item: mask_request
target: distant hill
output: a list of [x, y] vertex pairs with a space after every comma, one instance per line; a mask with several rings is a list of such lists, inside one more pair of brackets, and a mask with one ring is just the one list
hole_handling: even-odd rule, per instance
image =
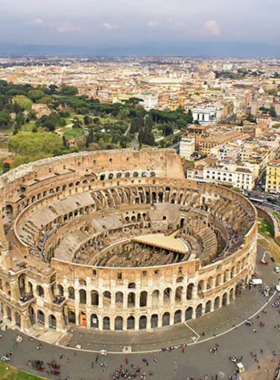
[[280, 57], [280, 46], [276, 46], [262, 43], [227, 41], [217, 42], [219, 41], [189, 42], [177, 41], [173, 43], [162, 41], [148, 41], [147, 43], [135, 44], [136, 45], [110, 47], [106, 46], [97, 48], [91, 47], [64, 46], [52, 45], [23, 45], [0, 43], [0, 56], [38, 56], [42, 55], [63, 56], [101, 56], [108, 55], [112, 56], [131, 55], [164, 56], [214, 57]]

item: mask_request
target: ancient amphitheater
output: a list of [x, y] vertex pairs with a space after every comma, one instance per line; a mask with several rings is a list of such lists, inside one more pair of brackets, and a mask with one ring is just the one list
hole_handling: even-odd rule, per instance
[[119, 331], [161, 328], [200, 317], [232, 302], [240, 288], [249, 280], [255, 270], [257, 226], [255, 208], [241, 195], [219, 186], [199, 183], [185, 179], [180, 159], [173, 150], [147, 150], [136, 152], [112, 151], [75, 154], [44, 160], [17, 168], [2, 176], [0, 180], [0, 203], [2, 214], [0, 226], [0, 294], [1, 312], [6, 323], [27, 331], [36, 323], [51, 329], [65, 331], [73, 324], [90, 329]]

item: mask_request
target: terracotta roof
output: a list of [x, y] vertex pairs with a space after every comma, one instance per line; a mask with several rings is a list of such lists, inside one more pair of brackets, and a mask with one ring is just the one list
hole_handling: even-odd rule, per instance
[[7, 157], [6, 159], [2, 161], [2, 163], [11, 165], [13, 163], [13, 159], [11, 157]]

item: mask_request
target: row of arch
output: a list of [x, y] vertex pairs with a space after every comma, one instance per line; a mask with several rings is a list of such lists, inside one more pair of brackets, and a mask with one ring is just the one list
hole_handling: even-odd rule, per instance
[[[229, 300], [228, 297], [228, 293], [224, 293], [222, 297], [216, 297], [214, 301], [209, 300], [204, 306], [201, 302], [196, 308], [190, 307], [184, 310], [180, 309], [177, 309], [172, 316], [170, 312], [164, 312], [161, 317], [157, 314], [153, 314], [149, 317], [145, 315], [138, 318], [131, 316], [125, 319], [121, 316], [118, 316], [112, 319], [112, 325], [110, 316], [100, 317], [96, 314], [89, 315], [90, 321], [88, 321], [85, 313], [80, 311], [79, 318], [79, 324], [93, 328], [104, 330], [110, 330], [112, 329], [116, 331], [124, 330], [147, 329], [148, 327], [148, 319], [150, 322], [149, 328], [154, 328], [168, 326], [175, 324], [179, 324], [183, 322], [188, 321], [194, 318], [200, 318], [201, 316], [226, 305], [234, 299], [234, 290], [232, 289], [229, 293]], [[76, 315], [74, 311], [68, 311], [68, 319], [69, 323], [77, 324]]]

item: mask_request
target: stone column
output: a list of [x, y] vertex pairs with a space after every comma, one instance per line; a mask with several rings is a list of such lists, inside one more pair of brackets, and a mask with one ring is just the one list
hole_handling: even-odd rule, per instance
[[11, 298], [17, 301], [18, 301], [20, 297], [20, 293], [18, 283], [18, 281], [12, 281], [10, 282], [11, 292]]

